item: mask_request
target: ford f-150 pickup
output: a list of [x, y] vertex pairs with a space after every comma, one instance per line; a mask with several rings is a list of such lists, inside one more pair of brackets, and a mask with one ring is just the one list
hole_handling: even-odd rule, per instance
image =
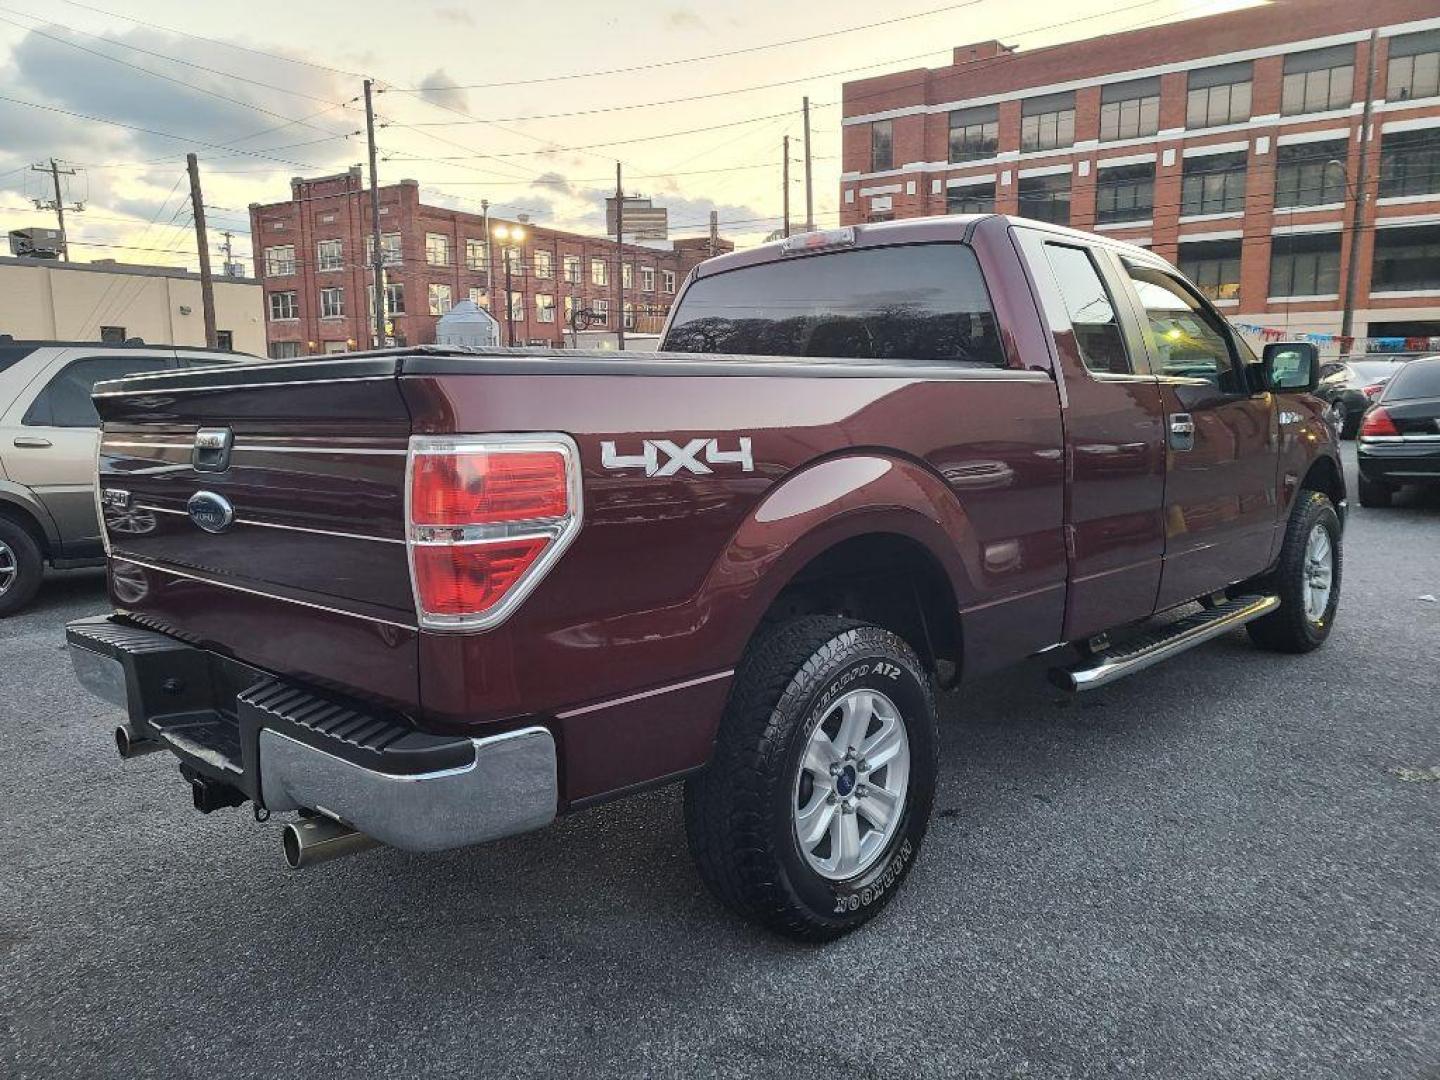
[[1261, 648], [1301, 653], [1327, 639], [1339, 601], [1345, 488], [1333, 433], [1314, 394], [1319, 364], [1313, 344], [1271, 343], [1258, 359], [1192, 285], [1150, 251], [1039, 223], [993, 215], [878, 224], [808, 234], [703, 262], [683, 285], [658, 354], [412, 347], [307, 361], [147, 375], [99, 385], [98, 501], [106, 527], [112, 614], [71, 623], [67, 641], [79, 680], [126, 714], [114, 734], [121, 754], [172, 753], [200, 811], [251, 803], [257, 820], [285, 811], [284, 852], [296, 867], [379, 843], [417, 852], [453, 848], [542, 827], [554, 817], [682, 778], [687, 836], [703, 882], [734, 911], [792, 937], [823, 941], [855, 928], [887, 905], [919, 856], [937, 776], [936, 691], [1046, 651], [1061, 686], [1084, 693], [1242, 625]]

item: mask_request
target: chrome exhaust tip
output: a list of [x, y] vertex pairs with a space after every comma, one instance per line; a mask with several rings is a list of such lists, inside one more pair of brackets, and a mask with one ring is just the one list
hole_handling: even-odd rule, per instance
[[283, 833], [283, 846], [286, 862], [291, 869], [301, 869], [379, 846], [379, 841], [328, 818], [317, 816], [304, 818], [297, 822], [286, 824]]
[[114, 731], [114, 739], [120, 758], [126, 760], [162, 750], [166, 748], [162, 743], [142, 737], [129, 723], [117, 726]]

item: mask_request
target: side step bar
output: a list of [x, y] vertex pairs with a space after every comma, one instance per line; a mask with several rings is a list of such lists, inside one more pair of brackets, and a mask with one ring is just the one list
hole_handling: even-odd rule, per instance
[[1238, 597], [1181, 619], [1118, 650], [1109, 651], [1078, 667], [1067, 669], [1051, 669], [1050, 678], [1060, 688], [1075, 692], [1097, 689], [1238, 628], [1277, 609], [1281, 602], [1274, 595]]

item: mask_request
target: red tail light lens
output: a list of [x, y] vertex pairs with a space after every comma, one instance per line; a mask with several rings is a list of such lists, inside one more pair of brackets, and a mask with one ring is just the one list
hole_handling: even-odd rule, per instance
[[1401, 433], [1388, 413], [1383, 407], [1373, 407], [1364, 416], [1359, 433], [1362, 437], [1367, 436], [1395, 436]]
[[503, 620], [535, 586], [578, 532], [582, 512], [578, 453], [572, 441], [561, 435], [412, 437], [408, 489], [408, 538], [417, 612], [422, 628], [458, 630], [485, 629]]

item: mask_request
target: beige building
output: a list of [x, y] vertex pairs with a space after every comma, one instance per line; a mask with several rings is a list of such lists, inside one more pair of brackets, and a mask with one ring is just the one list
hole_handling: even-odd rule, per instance
[[[180, 269], [116, 263], [112, 259], [80, 264], [33, 258], [0, 257], [0, 333], [23, 339], [122, 341], [136, 337], [153, 344], [205, 346], [205, 338], [199, 274]], [[220, 347], [261, 356], [266, 353], [262, 287], [253, 279], [215, 276], [214, 289]]]

